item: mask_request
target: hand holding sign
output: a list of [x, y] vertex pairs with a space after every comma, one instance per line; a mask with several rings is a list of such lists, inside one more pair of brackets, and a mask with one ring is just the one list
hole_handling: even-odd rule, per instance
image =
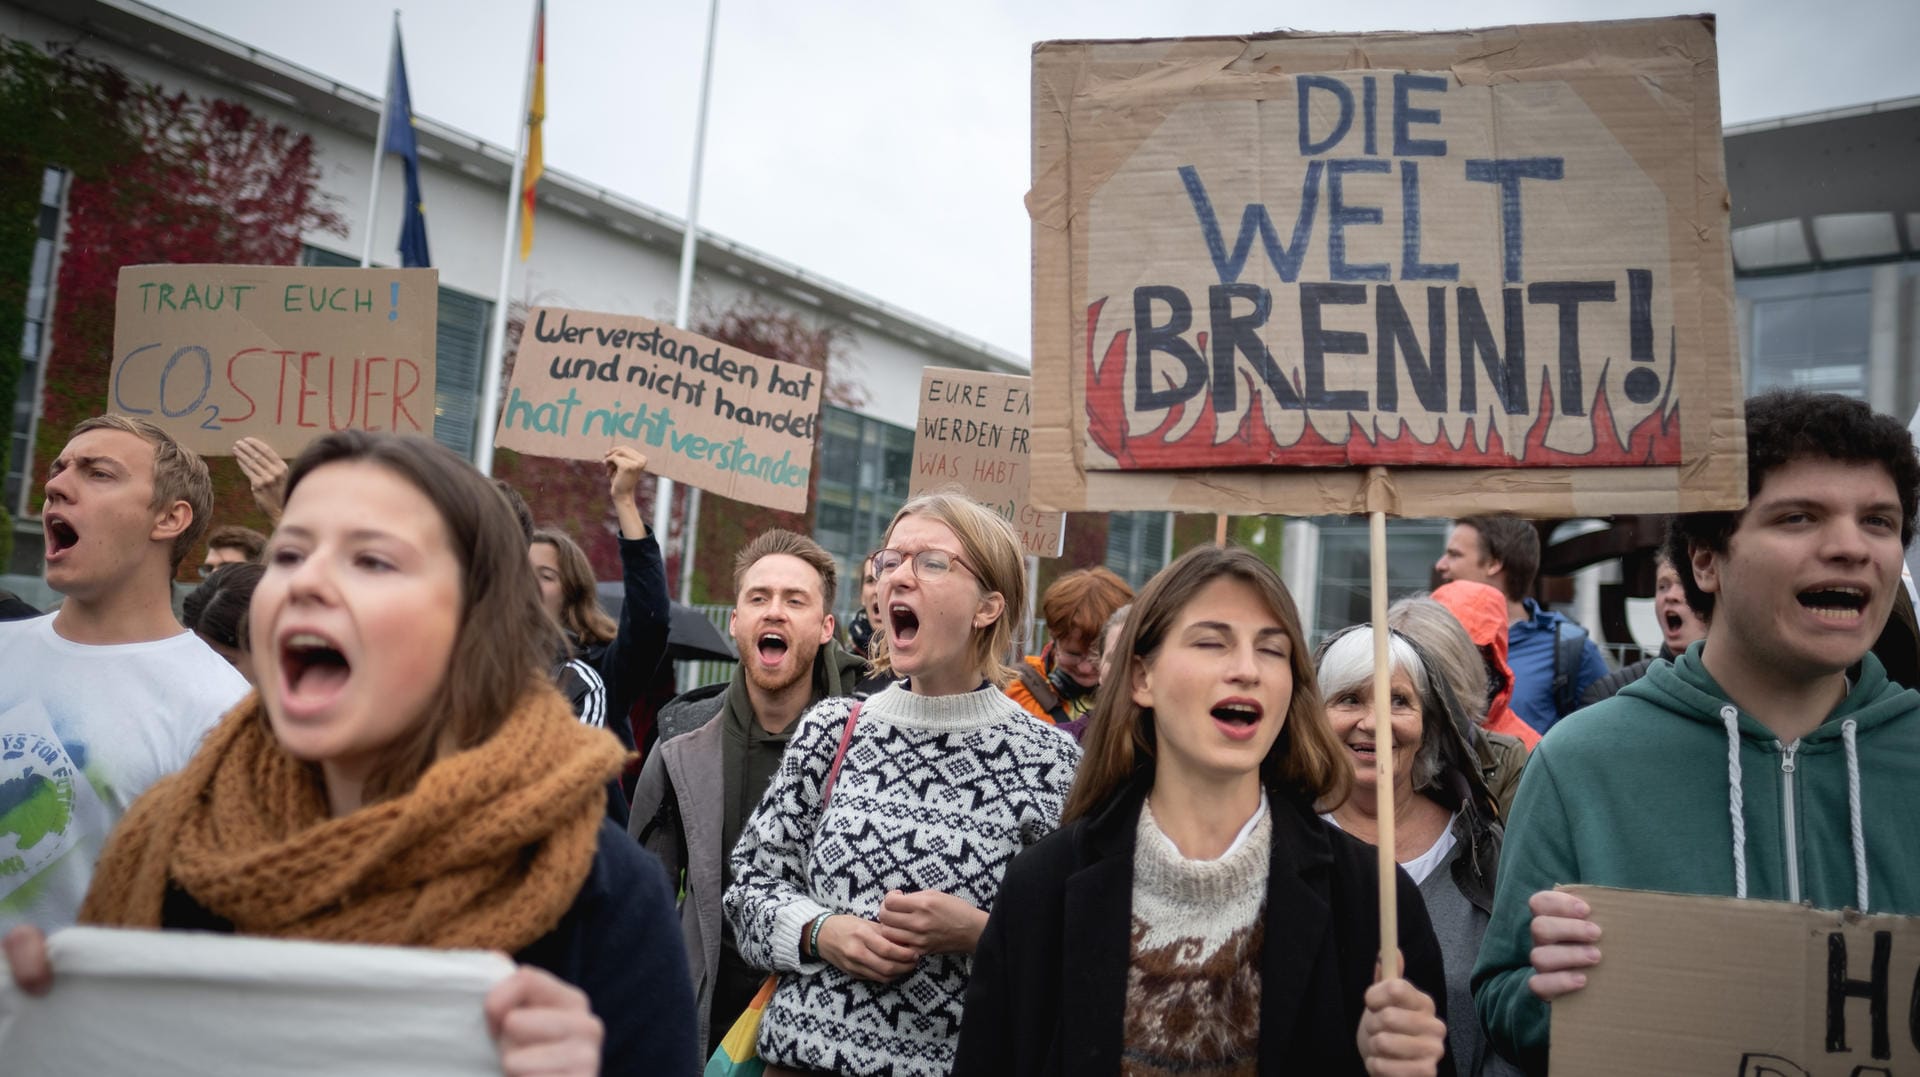
[[634, 496], [640, 480], [646, 471], [647, 457], [628, 446], [616, 446], [607, 452], [604, 462], [610, 478], [610, 496], [614, 506], [623, 537], [633, 541], [643, 538], [647, 532]]
[[642, 476], [646, 473], [647, 460], [646, 456], [627, 446], [617, 446], [608, 451], [604, 460], [610, 479], [610, 494], [616, 500], [632, 498]]
[[595, 1077], [600, 1071], [604, 1025], [591, 1011], [586, 993], [542, 969], [524, 965], [488, 991], [484, 1004], [489, 1027], [497, 1042], [502, 1073], [507, 1077], [534, 1075]]
[[53, 977], [44, 933], [37, 927], [30, 924], [22, 924], [9, 931], [1, 942], [12, 979], [19, 989], [29, 995], [43, 996], [51, 989]]
[[1597, 945], [1601, 935], [1600, 926], [1591, 920], [1592, 910], [1585, 901], [1566, 891], [1544, 890], [1535, 893], [1529, 900], [1533, 946], [1530, 959], [1536, 974], [1528, 979], [1529, 989], [1541, 999], [1551, 1002], [1586, 986], [1587, 976], [1584, 970], [1599, 964], [1602, 956]]
[[284, 504], [285, 485], [289, 469], [285, 461], [265, 442], [257, 438], [247, 437], [236, 442], [233, 447], [233, 455], [248, 480], [255, 501], [271, 520], [278, 523]]

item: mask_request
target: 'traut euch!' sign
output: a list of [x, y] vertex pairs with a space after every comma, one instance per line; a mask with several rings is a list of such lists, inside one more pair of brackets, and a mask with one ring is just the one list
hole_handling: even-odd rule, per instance
[[823, 384], [818, 370], [767, 359], [643, 317], [539, 307], [530, 312], [500, 416], [498, 446], [553, 457], [599, 460], [613, 445], [630, 444], [648, 456], [649, 470], [723, 496], [786, 511], [803, 511], [807, 503]]
[[[1738, 416], [1714, 45], [1710, 18], [1425, 34], [1321, 35], [1042, 45], [1035, 53], [1036, 393], [1061, 392], [1056, 439], [1080, 462], [1078, 478], [1241, 468], [1499, 469], [1517, 486], [1573, 492], [1558, 476], [1512, 477], [1512, 469], [1660, 469], [1671, 500], [1675, 475], [1714, 447], [1716, 417]], [[1242, 495], [1173, 498], [1175, 508], [1256, 508], [1258, 490], [1242, 484]], [[1266, 508], [1331, 511], [1325, 484]], [[1645, 474], [1597, 480], [1627, 491], [1650, 482]], [[1688, 484], [1702, 494], [1725, 474]], [[1169, 475], [1138, 489], [1170, 490]]]
[[109, 409], [153, 420], [183, 444], [205, 455], [227, 455], [241, 436], [261, 437], [286, 457], [333, 430], [354, 429], [433, 435], [438, 272], [432, 270], [196, 265], [149, 265], [122, 268], [119, 275]]

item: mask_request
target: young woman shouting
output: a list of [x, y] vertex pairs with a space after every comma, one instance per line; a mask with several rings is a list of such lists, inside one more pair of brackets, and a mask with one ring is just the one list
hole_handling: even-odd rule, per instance
[[1403, 873], [1398, 877], [1399, 937], [1407, 978], [1376, 982], [1378, 936], [1375, 858], [1371, 850], [1319, 821], [1315, 810], [1340, 803], [1350, 786], [1349, 768], [1325, 720], [1294, 604], [1274, 571], [1245, 550], [1206, 546], [1190, 552], [1151, 581], [1136, 600], [1085, 735], [1086, 755], [1058, 833], [1014, 859], [976, 952], [955, 1073], [983, 1077], [1069, 1073], [1452, 1074], [1446, 1053], [1442, 959], [1416, 890]]

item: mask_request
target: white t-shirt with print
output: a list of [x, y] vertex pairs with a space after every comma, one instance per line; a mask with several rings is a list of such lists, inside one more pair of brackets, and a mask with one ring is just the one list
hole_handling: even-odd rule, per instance
[[83, 645], [63, 639], [53, 629], [54, 615], [0, 623], [0, 934], [23, 922], [51, 931], [73, 924], [108, 832], [138, 796], [160, 778], [185, 766], [204, 733], [250, 689], [237, 671], [189, 630], [160, 641], [118, 645]]

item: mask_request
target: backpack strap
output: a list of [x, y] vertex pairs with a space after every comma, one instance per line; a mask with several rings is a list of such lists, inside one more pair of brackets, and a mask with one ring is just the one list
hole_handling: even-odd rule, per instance
[[1557, 714], [1563, 717], [1578, 708], [1579, 702], [1574, 691], [1579, 670], [1583, 664], [1584, 650], [1588, 635], [1584, 628], [1564, 619], [1556, 624], [1554, 644], [1552, 692]]

